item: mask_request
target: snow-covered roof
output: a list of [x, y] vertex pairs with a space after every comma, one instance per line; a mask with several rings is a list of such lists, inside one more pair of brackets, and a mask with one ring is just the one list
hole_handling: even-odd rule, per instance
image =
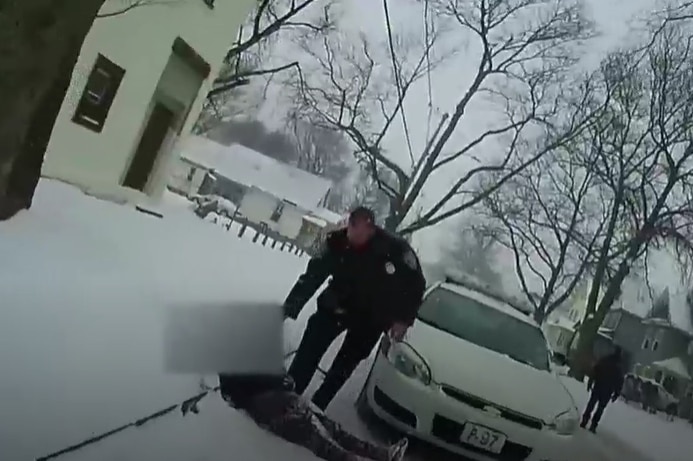
[[655, 299], [655, 303], [643, 322], [649, 325], [672, 328], [693, 336], [693, 324], [690, 311], [687, 300], [687, 292], [684, 288], [672, 289], [667, 288]]
[[333, 184], [326, 179], [281, 162], [239, 144], [225, 146], [200, 136], [190, 136], [180, 146], [181, 157], [195, 163], [214, 170], [218, 174], [235, 182], [248, 186], [254, 186], [279, 198], [287, 200], [311, 211], [315, 209], [326, 195]]
[[679, 377], [684, 379], [691, 380], [691, 377], [689, 373], [686, 365], [682, 359], [678, 357], [674, 357], [656, 362], [652, 362], [652, 366], [669, 372]]
[[690, 310], [686, 302], [687, 291], [682, 287], [677, 288], [674, 284], [650, 294], [650, 287], [645, 279], [637, 275], [631, 275], [623, 281], [621, 295], [612, 309], [616, 310], [620, 309], [642, 318], [644, 323], [673, 328], [693, 335], [693, 321]]
[[319, 218], [329, 223], [333, 224], [337, 224], [345, 220], [345, 216], [339, 214], [328, 209], [322, 207], [318, 207], [313, 210], [313, 214]]
[[305, 220], [321, 227], [323, 227], [327, 226], [327, 222], [317, 217], [309, 215], [304, 215], [303, 218]]

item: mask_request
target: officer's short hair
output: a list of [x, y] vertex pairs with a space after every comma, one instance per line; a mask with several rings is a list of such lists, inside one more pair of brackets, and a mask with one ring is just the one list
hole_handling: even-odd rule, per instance
[[364, 222], [374, 225], [375, 223], [375, 214], [372, 209], [364, 206], [358, 206], [351, 211], [348, 218], [349, 225]]

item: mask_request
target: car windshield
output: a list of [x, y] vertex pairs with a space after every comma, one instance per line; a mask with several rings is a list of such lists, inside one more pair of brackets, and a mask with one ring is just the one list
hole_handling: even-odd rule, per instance
[[437, 288], [427, 296], [418, 314], [419, 320], [436, 328], [482, 347], [496, 352], [540, 370], [549, 370], [549, 351], [544, 337], [539, 328], [496, 309], [445, 288]]

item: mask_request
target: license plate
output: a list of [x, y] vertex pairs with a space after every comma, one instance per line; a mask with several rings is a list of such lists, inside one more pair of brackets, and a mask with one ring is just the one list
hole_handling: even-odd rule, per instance
[[470, 423], [466, 423], [463, 428], [460, 438], [461, 442], [489, 452], [497, 454], [501, 452], [507, 439], [506, 435], [503, 434], [485, 427]]

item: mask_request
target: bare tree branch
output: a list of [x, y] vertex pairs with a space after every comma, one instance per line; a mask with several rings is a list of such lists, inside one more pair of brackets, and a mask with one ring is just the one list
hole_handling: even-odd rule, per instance
[[[248, 23], [241, 28], [233, 45], [227, 53], [222, 70], [214, 82], [206, 100], [200, 120], [195, 130], [208, 130], [212, 124], [220, 122], [221, 118], [214, 115], [223, 111], [218, 109], [231, 105], [241, 96], [254, 90], [256, 86], [249, 86], [255, 78], [264, 82], [263, 98], [266, 94], [267, 88], [275, 76], [293, 68], [298, 69], [298, 63], [294, 61], [269, 67], [262, 65], [277, 37], [284, 30], [289, 37], [298, 35], [315, 38], [330, 31], [334, 26], [330, 16], [330, 0], [261, 0], [258, 4]], [[320, 15], [308, 14], [313, 11], [311, 7], [322, 3]], [[203, 119], [205, 127], [201, 126]]]
[[294, 68], [295, 69], [299, 69], [299, 63], [295, 61], [284, 65], [265, 69], [241, 71], [233, 75], [233, 76], [220, 78], [216, 80], [212, 89], [208, 93], [207, 97], [211, 98], [217, 95], [248, 84], [251, 77], [256, 76], [261, 76], [270, 74], [274, 74]]
[[95, 17], [98, 19], [110, 18], [124, 14], [136, 8], [147, 6], [154, 6], [169, 5], [183, 2], [188, 0], [123, 0], [124, 5], [113, 11], [101, 12]]
[[[338, 43], [328, 41], [321, 51], [305, 46], [307, 56], [315, 65], [309, 79], [293, 83], [296, 104], [304, 115], [315, 122], [343, 131], [354, 142], [356, 158], [368, 166], [376, 181], [391, 198], [392, 207], [387, 226], [404, 234], [433, 225], [477, 204], [480, 199], [471, 198], [459, 204], [460, 195], [481, 175], [488, 171], [503, 170], [511, 177], [525, 167], [514, 161], [520, 146], [531, 141], [538, 128], [553, 130], [556, 144], [570, 139], [569, 133], [559, 131], [569, 125], [563, 117], [556, 126], [556, 115], [563, 109], [561, 101], [570, 95], [558, 92], [558, 84], [564, 83], [565, 71], [576, 61], [575, 48], [592, 34], [591, 24], [582, 13], [580, 3], [551, 0], [513, 0], [504, 2], [490, 1], [427, 0], [421, 3], [424, 29], [416, 54], [412, 50], [400, 49], [393, 53], [397, 40], [388, 40], [384, 47], [390, 54], [375, 61], [369, 51], [369, 57], [358, 56], [348, 49], [349, 38], [340, 38]], [[443, 117], [439, 129], [426, 141], [424, 149], [404, 166], [387, 153], [383, 144], [395, 118], [399, 116], [410, 89], [420, 78], [430, 76], [429, 62], [432, 50], [448, 26], [453, 23], [478, 41], [480, 54], [471, 83], [450, 112]], [[412, 222], [404, 223], [426, 184], [435, 177], [435, 173], [465, 158], [473, 158], [481, 151], [498, 151], [494, 144], [502, 146], [503, 154], [499, 156], [489, 155], [438, 199], [429, 209], [421, 211]], [[501, 107], [505, 120], [473, 136], [472, 141], [462, 146], [453, 147], [454, 137], [473, 101], [482, 98]], [[393, 172], [397, 184], [384, 184], [378, 177], [379, 165]], [[575, 132], [584, 127], [591, 113], [575, 114], [572, 126]], [[389, 73], [374, 62], [393, 61]], [[440, 27], [428, 27], [435, 19]], [[541, 156], [527, 160], [527, 166]], [[409, 67], [400, 61], [409, 61]]]
[[[281, 13], [277, 13], [275, 4], [280, 2], [270, 0], [262, 0], [256, 11], [253, 21], [252, 33], [247, 37], [243, 37], [236, 42], [229, 50], [226, 55], [226, 60], [230, 62], [237, 56], [262, 42], [280, 31], [282, 27], [299, 27], [304, 26], [304, 23], [299, 23], [291, 22], [292, 19], [299, 15], [312, 5], [321, 0], [300, 0], [302, 1], [291, 0], [287, 9]], [[308, 28], [314, 31], [321, 32], [328, 30], [333, 26], [329, 18], [329, 3], [324, 9], [323, 21], [318, 24], [312, 24]], [[269, 21], [265, 20], [269, 17]]]
[[[589, 267], [589, 255], [600, 235], [603, 225], [603, 216], [592, 213], [595, 202], [593, 173], [578, 161], [573, 149], [582, 147], [577, 142], [568, 147], [560, 146], [546, 154], [506, 183], [504, 187], [485, 197], [482, 205], [489, 224], [499, 229], [494, 235], [497, 242], [513, 252], [515, 263], [515, 269], [521, 289], [528, 301], [534, 308], [534, 317], [540, 323], [554, 310], [568, 299]], [[498, 180], [491, 174], [487, 180], [494, 183]]]
[[612, 204], [606, 232], [595, 256], [596, 266], [587, 303], [588, 320], [581, 325], [578, 355], [583, 366], [598, 328], [610, 308], [620, 295], [622, 283], [648, 252], [664, 246], [673, 247], [683, 265], [689, 269], [693, 248], [690, 244], [693, 226], [690, 210], [693, 202], [693, 109], [693, 55], [691, 21], [672, 20], [650, 28], [643, 46], [636, 46], [629, 50], [612, 53], [603, 64], [601, 72], [612, 97], [594, 145], [601, 158], [592, 165], [601, 183], [604, 195], [610, 198]]

